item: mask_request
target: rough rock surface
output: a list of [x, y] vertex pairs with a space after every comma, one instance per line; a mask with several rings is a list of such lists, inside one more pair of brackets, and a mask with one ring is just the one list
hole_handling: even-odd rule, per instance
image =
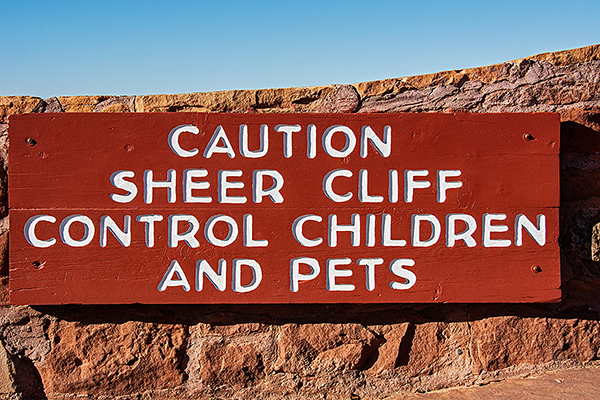
[[61, 113], [65, 111], [62, 105], [56, 97], [52, 97], [47, 99], [41, 100], [31, 112], [34, 113]]
[[[366, 399], [466, 385], [477, 385], [537, 371], [561, 369], [599, 360], [600, 341], [600, 44], [579, 49], [543, 54], [492, 66], [348, 85], [137, 96], [85, 96], [41, 98], [22, 96], [0, 97], [0, 359], [0, 398], [57, 399], [140, 399], [253, 398], [272, 399], [289, 398]], [[241, 112], [520, 112], [551, 111], [561, 113], [561, 255], [563, 298], [558, 304], [370, 305], [342, 305], [80, 306], [8, 307], [7, 250], [8, 226], [7, 175], [8, 117], [12, 114], [35, 112], [176, 112], [181, 111]]]
[[277, 357], [273, 369], [278, 372], [294, 373], [305, 376], [337, 371], [361, 369], [373, 348], [376, 337], [367, 329], [357, 324], [305, 324], [301, 325], [293, 324], [287, 324], [280, 329], [276, 343], [277, 349]]
[[188, 361], [186, 371], [188, 375], [190, 385], [194, 383], [207, 387], [216, 386], [228, 386], [235, 390], [243, 388], [251, 384], [258, 379], [264, 378], [265, 374], [272, 371], [273, 356], [272, 352], [274, 339], [272, 330], [267, 326], [258, 323], [240, 324], [232, 326], [212, 326], [205, 323], [201, 323], [192, 327], [190, 331], [190, 345], [188, 349]]
[[491, 371], [526, 363], [542, 363], [556, 360], [577, 359], [581, 361], [589, 361], [595, 359], [600, 345], [600, 323], [595, 321], [572, 319], [567, 320], [546, 318], [520, 318], [511, 316], [479, 320], [471, 322], [471, 329], [472, 341], [471, 345], [472, 367], [474, 373], [478, 373], [484, 370]]
[[9, 395], [17, 392], [16, 389], [15, 377], [16, 373], [15, 370], [14, 365], [8, 353], [1, 342], [0, 344], [0, 396], [5, 395]]
[[36, 363], [43, 360], [50, 350], [50, 343], [48, 339], [46, 331], [50, 321], [49, 317], [29, 307], [23, 306], [16, 306], [1, 309], [0, 316], [0, 336], [4, 343], [5, 348], [13, 355], [25, 358]]
[[78, 322], [53, 321], [47, 329], [51, 348], [50, 353], [38, 364], [40, 373], [45, 389], [49, 392], [84, 394], [106, 394], [121, 395], [145, 391], [151, 389], [171, 388], [180, 385], [184, 378], [182, 363], [185, 352], [186, 329], [179, 325], [163, 325], [130, 321], [120, 324], [93, 324], [83, 325]]
[[0, 97], [0, 123], [5, 124], [7, 121], [7, 116], [12, 114], [16, 114], [29, 113], [39, 104], [41, 100], [40, 98], [25, 96], [6, 96], [4, 97]]

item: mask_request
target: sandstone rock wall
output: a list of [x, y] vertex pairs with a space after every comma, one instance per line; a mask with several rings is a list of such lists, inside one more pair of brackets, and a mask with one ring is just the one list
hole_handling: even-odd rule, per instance
[[[91, 96], [40, 98], [20, 96], [0, 97], [0, 266], [0, 398], [51, 399], [79, 399], [304, 398], [351, 399], [382, 398], [406, 391], [426, 391], [449, 386], [476, 384], [512, 375], [591, 362], [600, 358], [600, 178], [600, 44], [580, 49], [544, 54], [493, 66], [348, 85], [144, 96]], [[555, 111], [561, 114], [561, 260], [563, 280], [563, 300], [558, 304], [426, 305], [313, 305], [57, 306], [9, 307], [7, 239], [9, 233], [7, 191], [7, 115], [34, 112], [176, 112], [180, 111], [251, 112], [516, 112]]]

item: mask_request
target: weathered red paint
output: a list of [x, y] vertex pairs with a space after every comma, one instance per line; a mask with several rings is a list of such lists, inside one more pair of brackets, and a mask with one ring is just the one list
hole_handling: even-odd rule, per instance
[[[10, 296], [12, 304], [109, 303], [303, 303], [522, 302], [557, 301], [560, 297], [560, 273], [558, 240], [559, 172], [559, 117], [555, 114], [237, 114], [169, 113], [161, 114], [76, 114], [14, 115], [10, 117], [9, 201], [11, 226], [10, 245]], [[268, 239], [268, 247], [244, 247], [241, 238], [225, 248], [209, 244], [203, 234], [207, 218], [221, 214], [233, 217], [242, 232], [243, 215], [253, 214], [255, 239]], [[180, 242], [174, 249], [167, 244], [167, 218], [175, 214], [195, 215], [201, 225], [197, 249]], [[64, 218], [78, 213], [92, 219], [96, 232], [89, 246], [72, 247], [60, 241], [59, 227]], [[280, 171], [285, 180], [281, 193], [285, 202], [277, 204], [265, 197], [261, 203], [252, 202], [252, 172], [265, 169]], [[460, 240], [454, 248], [445, 246], [446, 214], [470, 214], [477, 220], [476, 247], [468, 247]], [[349, 156], [340, 159], [326, 155], [321, 141], [324, 130], [332, 125], [346, 125], [357, 135], [357, 146]], [[441, 222], [442, 236], [433, 246], [421, 248], [410, 246], [411, 216], [415, 214], [432, 214]], [[259, 287], [246, 293], [232, 292], [232, 260], [253, 259], [260, 264], [263, 276]], [[207, 169], [208, 177], [193, 179], [210, 181], [210, 189], [194, 191], [194, 196], [211, 195], [212, 204], [182, 202], [182, 172], [187, 169]], [[152, 169], [156, 180], [166, 180], [169, 168], [177, 171], [177, 202], [167, 203], [167, 189], [156, 189], [152, 205], [143, 201], [143, 172]], [[546, 245], [540, 246], [524, 231], [522, 247], [514, 244], [514, 221], [517, 214], [524, 214], [534, 223], [538, 214], [546, 215]], [[203, 291], [194, 290], [196, 260], [206, 259], [214, 270], [219, 259], [226, 259], [226, 290], [218, 291], [205, 277]], [[217, 174], [219, 170], [242, 170], [242, 177], [228, 180], [245, 182], [244, 189], [230, 189], [229, 194], [248, 197], [246, 204], [220, 204], [217, 200]], [[107, 214], [122, 227], [124, 215], [131, 215], [131, 245], [125, 248], [109, 233], [106, 248], [99, 245], [99, 219]], [[340, 233], [337, 247], [327, 245], [327, 222], [329, 214], [336, 214], [340, 224], [350, 224], [352, 213], [360, 214], [361, 233], [360, 246], [351, 246], [350, 233]], [[383, 157], [370, 144], [367, 157], [360, 157], [360, 131], [367, 124], [382, 138], [383, 126], [390, 125], [392, 133], [391, 157]], [[509, 248], [482, 247], [482, 215], [488, 213], [505, 213], [508, 219], [493, 223], [508, 225], [508, 232], [491, 234], [494, 239], [511, 239]], [[319, 260], [321, 272], [315, 279], [300, 282], [297, 293], [290, 290], [290, 259], [307, 256]], [[269, 126], [269, 151], [263, 158], [246, 158], [239, 155], [239, 124], [247, 124], [251, 151], [259, 148], [259, 128], [262, 123]], [[326, 290], [326, 259], [350, 258], [352, 264], [336, 268], [353, 270], [353, 276], [336, 278], [336, 283], [356, 285], [353, 291]], [[119, 170], [135, 171], [135, 178], [126, 178], [140, 189], [133, 202], [117, 203], [108, 196], [127, 193], [111, 184], [110, 175]], [[404, 170], [428, 170], [431, 188], [415, 190], [413, 203], [403, 202]], [[174, 127], [184, 124], [196, 125], [202, 133], [180, 135], [183, 149], [199, 148], [199, 155], [180, 158], [168, 145], [167, 136]], [[417, 283], [408, 290], [391, 289], [390, 282], [404, 282], [387, 268], [395, 259], [414, 259], [415, 265], [407, 268], [417, 276]], [[462, 188], [449, 189], [446, 202], [436, 201], [436, 174], [437, 170], [461, 170]], [[204, 158], [202, 152], [219, 124], [223, 127], [236, 154], [234, 159], [223, 153]], [[323, 194], [323, 177], [335, 169], [351, 170], [353, 178], [336, 178], [333, 188], [338, 193], [354, 192], [351, 201], [336, 203]], [[307, 221], [304, 232], [307, 238], [323, 237], [322, 245], [304, 248], [292, 236], [292, 224], [297, 217], [307, 214], [321, 215], [323, 222]], [[160, 292], [157, 288], [172, 260], [179, 262], [190, 284], [190, 292], [174, 286]], [[46, 248], [33, 247], [25, 238], [24, 226], [34, 215], [52, 215], [56, 223], [40, 222], [35, 230], [38, 239], [56, 238], [56, 244]], [[155, 247], [146, 247], [144, 223], [135, 221], [137, 215], [160, 214], [165, 218], [156, 224]], [[386, 247], [381, 244], [381, 217], [385, 213], [392, 216], [391, 238], [409, 240], [405, 247]], [[368, 194], [384, 196], [382, 203], [366, 203], [358, 201], [358, 176], [361, 169], [368, 170]], [[277, 124], [301, 125], [302, 131], [293, 134], [292, 157], [284, 157], [283, 134], [273, 130]], [[385, 262], [375, 268], [374, 289], [366, 290], [366, 268], [355, 261], [367, 258], [382, 258]], [[399, 172], [399, 202], [391, 203], [388, 197], [388, 170]], [[316, 158], [307, 158], [307, 125], [315, 124], [317, 135]], [[365, 245], [367, 213], [376, 215], [375, 246]], [[340, 133], [332, 141], [336, 150], [345, 146]], [[243, 267], [242, 285], [250, 283], [249, 267]], [[72, 234], [75, 239], [83, 237], [81, 226], [75, 223]], [[221, 222], [215, 233], [222, 240], [227, 233]], [[310, 272], [305, 264], [300, 273]]]

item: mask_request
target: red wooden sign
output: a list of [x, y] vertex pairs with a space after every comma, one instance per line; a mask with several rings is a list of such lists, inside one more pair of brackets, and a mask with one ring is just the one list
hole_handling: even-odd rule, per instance
[[10, 206], [10, 296], [12, 304], [109, 303], [280, 303], [523, 302], [554, 301], [560, 299], [559, 230], [559, 117], [555, 114], [239, 114], [169, 113], [161, 114], [33, 114], [10, 116], [9, 202]]

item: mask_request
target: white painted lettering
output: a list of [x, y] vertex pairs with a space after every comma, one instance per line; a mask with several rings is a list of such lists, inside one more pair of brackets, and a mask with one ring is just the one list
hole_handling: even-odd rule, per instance
[[389, 266], [390, 271], [395, 275], [406, 280], [403, 282], [392, 281], [389, 284], [391, 288], [397, 290], [405, 290], [409, 289], [415, 285], [417, 278], [415, 274], [411, 271], [402, 267], [407, 266], [414, 266], [416, 262], [412, 259], [396, 259], [391, 262]]
[[243, 218], [243, 243], [245, 247], [267, 247], [269, 243], [266, 239], [258, 240], [253, 239], [253, 216], [250, 214], [245, 214]]
[[193, 196], [192, 190], [201, 190], [210, 188], [210, 183], [205, 181], [193, 181], [193, 178], [202, 178], [208, 176], [208, 171], [205, 169], [187, 169], [183, 171], [183, 201], [186, 203], [211, 203], [213, 199], [209, 196]]
[[[300, 258], [295, 258], [290, 261], [290, 290], [293, 292], [298, 292], [299, 288], [299, 281], [306, 281], [314, 279], [319, 275], [320, 271], [320, 266], [318, 260], [313, 258], [305, 257], [298, 257]], [[310, 272], [306, 274], [300, 273], [300, 267], [301, 263], [310, 267]]]
[[121, 245], [125, 247], [129, 247], [131, 243], [131, 218], [129, 215], [125, 215], [124, 218], [123, 231], [118, 227], [116, 223], [111, 217], [107, 215], [103, 215], [100, 219], [100, 247], [106, 247], [107, 243], [108, 230], [110, 230], [114, 236]]
[[250, 158], [260, 158], [266, 155], [268, 151], [269, 144], [268, 133], [268, 125], [263, 124], [260, 128], [260, 146], [259, 150], [255, 151], [250, 151], [248, 147], [248, 128], [246, 124], [242, 124], [239, 129], [240, 149], [240, 153], [243, 157]]
[[[467, 247], [476, 247], [476, 240], [472, 237], [477, 227], [476, 219], [470, 215], [466, 214], [448, 214], [446, 217], [446, 247], [454, 247], [457, 240], [463, 240]], [[463, 221], [466, 225], [466, 229], [462, 232], [456, 234], [456, 221]]]
[[219, 170], [218, 173], [218, 203], [235, 204], [243, 204], [247, 202], [247, 198], [244, 196], [231, 196], [227, 195], [227, 189], [240, 189], [244, 188], [244, 183], [239, 181], [227, 181], [228, 177], [241, 177], [243, 173], [241, 170]]
[[432, 184], [428, 181], [415, 181], [414, 178], [417, 177], [424, 177], [428, 176], [429, 172], [428, 170], [405, 170], [405, 202], [410, 204], [413, 200], [414, 194], [414, 189], [420, 189], [429, 188]]
[[[238, 233], [238, 226], [236, 222], [232, 217], [225, 215], [215, 215], [208, 219], [205, 226], [205, 236], [208, 242], [216, 246], [223, 247], [229, 246], [231, 244], [237, 239]], [[214, 232], [215, 226], [219, 222], [225, 222], [228, 226], [228, 234], [224, 239], [220, 239], [216, 237]]]
[[154, 247], [155, 228], [154, 223], [158, 221], [162, 221], [164, 216], [157, 214], [151, 214], [149, 215], [139, 215], [136, 217], [136, 221], [145, 223], [145, 241], [146, 247]]
[[[256, 203], [261, 203], [264, 196], [269, 196], [274, 203], [283, 203], [284, 199], [280, 192], [284, 184], [284, 178], [277, 170], [255, 170], [253, 173], [253, 201]], [[272, 178], [273, 184], [267, 189], [263, 189], [265, 176]]]
[[171, 130], [168, 136], [168, 143], [170, 147], [174, 153], [181, 157], [192, 157], [198, 154], [198, 149], [195, 148], [191, 150], [185, 150], [180, 146], [179, 142], [179, 138], [180, 134], [186, 132], [194, 134], [198, 134], [199, 130], [196, 126], [192, 125], [179, 125]]
[[349, 178], [353, 175], [351, 171], [344, 169], [338, 169], [328, 172], [323, 180], [323, 190], [326, 196], [335, 202], [345, 202], [351, 199], [353, 194], [349, 192], [343, 195], [339, 195], [333, 191], [333, 181], [335, 178], [340, 176]]
[[368, 142], [370, 141], [373, 147], [384, 157], [389, 157], [391, 153], [391, 127], [388, 125], [386, 125], [383, 130], [383, 139], [380, 139], [374, 131], [370, 126], [363, 126], [361, 130], [361, 147], [360, 154], [362, 158], [366, 158], [368, 151]]
[[119, 194], [110, 194], [110, 199], [118, 203], [127, 203], [132, 201], [136, 196], [138, 192], [137, 186], [133, 182], [127, 181], [123, 178], [133, 178], [135, 175], [133, 171], [121, 170], [113, 173], [110, 177], [110, 181], [116, 188], [121, 189], [127, 191], [127, 194], [123, 195]]
[[523, 242], [523, 227], [540, 246], [544, 246], [546, 242], [546, 220], [545, 215], [541, 214], [537, 215], [537, 228], [524, 214], [520, 214], [516, 216], [515, 225], [515, 242], [516, 246], [522, 246]]
[[317, 215], [311, 215], [309, 214], [298, 217], [294, 222], [292, 226], [293, 235], [296, 241], [300, 244], [305, 247], [314, 247], [320, 245], [324, 240], [320, 237], [313, 239], [309, 239], [304, 236], [303, 231], [303, 226], [306, 221], [322, 222], [322, 217]]
[[[190, 248], [197, 248], [200, 244], [195, 235], [198, 231], [200, 227], [198, 220], [193, 215], [177, 214], [168, 216], [168, 247], [177, 247], [180, 241], [184, 241]], [[187, 222], [189, 226], [188, 230], [180, 234], [178, 228], [180, 222]]]
[[284, 145], [283, 147], [284, 151], [284, 157], [289, 159], [292, 155], [293, 147], [292, 135], [293, 133], [301, 131], [301, 125], [277, 125], [274, 127], [274, 131], [283, 133], [283, 137]]
[[460, 181], [446, 181], [446, 178], [451, 177], [458, 177], [462, 174], [460, 170], [437, 170], [437, 200], [440, 204], [446, 201], [446, 190], [454, 188], [459, 188], [463, 186], [463, 183]]
[[153, 170], [146, 170], [144, 173], [144, 200], [146, 204], [151, 204], [153, 201], [153, 188], [167, 188], [168, 192], [168, 203], [175, 203], [176, 199], [176, 171], [173, 169], [169, 169], [167, 172], [167, 181], [154, 181], [153, 174]]
[[[322, 139], [322, 146], [326, 153], [332, 157], [342, 158], [346, 157], [351, 154], [355, 147], [356, 143], [356, 137], [353, 131], [349, 127], [342, 125], [335, 125], [327, 128], [324, 133]], [[346, 139], [344, 147], [340, 150], [335, 149], [332, 145], [332, 141], [333, 135], [338, 132], [344, 133]]]
[[391, 247], [395, 246], [399, 247], [406, 246], [407, 243], [406, 240], [400, 239], [391, 239], [391, 223], [392, 219], [390, 214], [384, 213], [382, 216], [382, 245], [387, 247]]
[[[441, 225], [438, 219], [434, 215], [428, 214], [413, 214], [411, 218], [412, 222], [412, 228], [411, 243], [413, 247], [429, 247], [435, 244], [439, 240], [441, 233]], [[432, 231], [430, 238], [426, 240], [422, 241], [420, 235], [421, 222], [426, 221], [430, 223]]]
[[214, 271], [210, 265], [206, 260], [202, 259], [197, 261], [196, 266], [196, 281], [195, 283], [196, 291], [203, 291], [203, 277], [206, 276], [216, 289], [222, 292], [226, 289], [226, 260], [222, 259], [219, 259], [218, 264], [218, 272]]
[[365, 169], [361, 169], [359, 172], [359, 190], [358, 197], [360, 202], [377, 203], [383, 202], [384, 200], [383, 196], [377, 195], [368, 195], [368, 171]]
[[399, 200], [399, 175], [397, 170], [389, 170], [389, 185], [388, 189], [389, 193], [389, 201], [392, 203], [397, 203]]
[[353, 271], [349, 269], [336, 269], [337, 266], [344, 265], [348, 265], [352, 262], [350, 258], [342, 258], [340, 259], [328, 259], [326, 262], [326, 289], [329, 291], [352, 291], [356, 288], [353, 284], [345, 284], [337, 283], [335, 279], [342, 277], [352, 277]]
[[[215, 130], [210, 140], [205, 149], [204, 154], [204, 158], [210, 158], [214, 153], [227, 154], [231, 158], [235, 158], [235, 152], [228, 138], [226, 133], [220, 124]], [[223, 146], [219, 146], [219, 142], [223, 142]]]
[[[89, 217], [82, 215], [71, 215], [63, 220], [60, 226], [60, 235], [62, 242], [72, 247], [83, 247], [91, 243], [93, 239], [95, 233], [95, 229], [94, 225], [92, 221]], [[70, 232], [70, 228], [75, 221], [81, 223], [84, 227], [84, 234], [82, 238], [78, 240], [72, 238]]]
[[489, 214], [487, 213], [483, 215], [483, 241], [482, 243], [484, 247], [508, 247], [511, 245], [511, 241], [507, 239], [491, 239], [491, 232], [505, 232], [509, 230], [508, 226], [504, 225], [491, 225], [492, 221], [500, 221], [506, 219], [506, 214], [501, 213], [495, 214]]
[[[234, 292], [243, 293], [249, 292], [255, 290], [260, 284], [262, 280], [262, 270], [258, 262], [254, 260], [250, 259], [233, 259], [233, 275], [232, 288]], [[242, 266], [247, 266], [251, 269], [253, 276], [252, 281], [247, 285], [242, 285]]]
[[47, 215], [36, 215], [36, 216], [29, 218], [24, 227], [24, 234], [26, 239], [32, 246], [40, 248], [46, 248], [51, 246], [56, 243], [56, 238], [51, 238], [46, 240], [42, 240], [37, 237], [35, 231], [36, 225], [40, 222], [44, 222], [55, 223], [57, 219], [53, 216]]
[[366, 270], [366, 289], [369, 291], [373, 291], [375, 288], [375, 266], [383, 264], [384, 260], [381, 258], [365, 258], [363, 259], [358, 259], [357, 264], [365, 266]]
[[[190, 286], [188, 281], [183, 270], [177, 261], [173, 260], [170, 265], [163, 277], [158, 286], [158, 291], [165, 291], [167, 287], [182, 287], [185, 292], [190, 291]], [[177, 278], [174, 277], [177, 276]]]
[[338, 220], [336, 214], [329, 214], [329, 239], [328, 241], [329, 247], [336, 247], [338, 242], [337, 237], [338, 232], [351, 232], [351, 240], [352, 246], [356, 247], [360, 245], [360, 218], [359, 214], [355, 213], [351, 217], [351, 224], [347, 225], [338, 225]]
[[310, 123], [307, 127], [307, 156], [309, 159], [313, 159], [316, 157], [317, 147], [316, 143], [317, 141], [317, 137], [316, 126]]
[[373, 247], [375, 246], [376, 236], [375, 230], [376, 216], [375, 214], [369, 214], [367, 215], [366, 224], [366, 243], [365, 243], [367, 247]]

